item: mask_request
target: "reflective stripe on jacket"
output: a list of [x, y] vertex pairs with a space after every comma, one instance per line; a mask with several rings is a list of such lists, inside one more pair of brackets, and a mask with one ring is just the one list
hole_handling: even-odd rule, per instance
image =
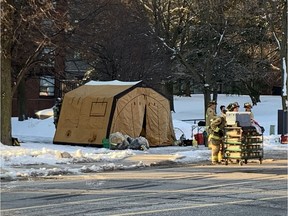
[[212, 139], [218, 140], [222, 140], [222, 136], [221, 138], [220, 136], [213, 133], [209, 135], [209, 138]]

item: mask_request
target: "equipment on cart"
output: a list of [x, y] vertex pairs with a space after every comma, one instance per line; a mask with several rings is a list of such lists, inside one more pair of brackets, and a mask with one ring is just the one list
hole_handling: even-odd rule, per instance
[[234, 159], [242, 166], [244, 162], [246, 165], [249, 159], [259, 159], [259, 163], [262, 164], [262, 160], [264, 155], [263, 148], [263, 134], [259, 134], [255, 127], [251, 126], [246, 126], [244, 127], [225, 127], [225, 132], [223, 148], [223, 158], [226, 165], [228, 165], [228, 162]]
[[250, 112], [226, 112], [226, 122], [228, 126], [238, 126], [243, 127], [251, 126], [251, 117]]

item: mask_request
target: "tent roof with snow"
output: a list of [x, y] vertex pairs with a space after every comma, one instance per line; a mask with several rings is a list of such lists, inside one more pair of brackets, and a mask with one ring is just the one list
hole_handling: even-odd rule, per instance
[[111, 133], [120, 132], [133, 138], [141, 136], [146, 137], [150, 146], [164, 146], [173, 145], [175, 138], [173, 127], [169, 100], [165, 97], [153, 89], [146, 86], [142, 81], [132, 82], [123, 82], [115, 80], [108, 82], [91, 81], [84, 85], [65, 94], [61, 109], [60, 115], [54, 138], [53, 143], [89, 145], [102, 145], [103, 139], [108, 138]]

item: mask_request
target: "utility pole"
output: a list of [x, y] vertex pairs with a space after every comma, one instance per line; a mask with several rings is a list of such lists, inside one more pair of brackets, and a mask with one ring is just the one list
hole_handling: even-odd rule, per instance
[[281, 72], [282, 70], [282, 107], [284, 112], [287, 112], [288, 101], [287, 94], [288, 89], [287, 68], [287, 41], [288, 43], [287, 38], [288, 33], [287, 22], [288, 22], [287, 15], [288, 11], [287, 10], [287, 0], [283, 0], [284, 5], [283, 14], [283, 23], [282, 21], [283, 28], [283, 36], [281, 48], [280, 52], [282, 67]]
[[281, 134], [281, 143], [285, 144], [288, 143], [288, 120], [287, 109], [288, 103], [287, 92], [288, 88], [287, 71], [287, 37], [288, 33], [287, 24], [288, 20], [287, 19], [287, 12], [288, 14], [287, 7], [287, 0], [283, 0], [284, 7], [283, 9], [282, 22], [282, 26], [283, 30], [282, 32], [283, 36], [281, 45], [280, 54], [281, 61], [282, 67], [281, 66], [282, 78], [282, 90], [281, 94], [282, 100], [282, 110], [278, 110], [278, 134]]

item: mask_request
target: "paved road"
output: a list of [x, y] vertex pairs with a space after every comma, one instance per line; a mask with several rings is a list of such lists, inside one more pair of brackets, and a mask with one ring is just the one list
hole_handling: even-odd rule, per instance
[[137, 170], [99, 173], [82, 176], [70, 176], [46, 179], [35, 179], [28, 181], [1, 182], [1, 216], [11, 215], [15, 216], [68, 215], [76, 216], [83, 215], [87, 216], [106, 215], [124, 216], [131, 215], [182, 215], [194, 215], [198, 216], [217, 215], [269, 216], [274, 215], [287, 216], [287, 160], [264, 160], [263, 164], [252, 163], [242, 166], [236, 164], [211, 166], [212, 165], [185, 165], [169, 167], [153, 167]]

